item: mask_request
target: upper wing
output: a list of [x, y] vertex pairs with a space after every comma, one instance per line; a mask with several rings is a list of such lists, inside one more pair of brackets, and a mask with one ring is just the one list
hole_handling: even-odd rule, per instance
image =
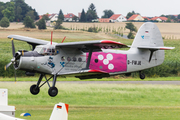
[[17, 40], [24, 41], [30, 44], [42, 45], [46, 45], [46, 44], [50, 43], [50, 41], [42, 40], [28, 37], [17, 35], [10, 35], [7, 37], [11, 39], [12, 38]]
[[88, 49], [93, 49], [93, 51], [97, 51], [101, 49], [101, 48], [104, 49], [120, 48], [127, 48], [128, 46], [119, 42], [117, 42], [109, 40], [96, 40], [94, 41], [87, 41], [77, 42], [61, 43], [56, 44], [56, 47], [64, 47], [77, 48], [86, 52], [90, 50]]

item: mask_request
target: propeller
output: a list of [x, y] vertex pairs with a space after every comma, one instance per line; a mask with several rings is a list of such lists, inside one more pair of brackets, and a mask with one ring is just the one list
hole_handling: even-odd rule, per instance
[[[15, 53], [15, 49], [14, 45], [13, 38], [11, 38], [12, 47], [12, 51], [13, 57], [11, 60], [11, 62], [6, 65], [5, 65], [4, 69], [7, 70], [12, 64], [16, 64], [16, 60], [20, 58], [19, 57], [24, 53], [21, 54], [20, 52]], [[15, 83], [16, 81], [16, 70], [14, 74], [15, 74]]]
[[11, 66], [11, 64], [15, 62], [15, 49], [14, 45], [13, 38], [11, 38], [12, 48], [12, 53], [14, 58], [10, 60], [12, 61], [11, 62], [7, 64], [4, 68], [5, 70]]

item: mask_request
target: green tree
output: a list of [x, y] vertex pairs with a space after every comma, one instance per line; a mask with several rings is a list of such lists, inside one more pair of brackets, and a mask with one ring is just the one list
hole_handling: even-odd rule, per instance
[[170, 23], [171, 21], [171, 20], [170, 16], [169, 16], [166, 22]]
[[58, 19], [64, 21], [64, 15], [61, 9], [60, 9], [58, 17]]
[[128, 12], [128, 13], [126, 17], [128, 20], [132, 15], [136, 14], [140, 15], [140, 13], [135, 13], [133, 10], [132, 12]]
[[134, 39], [134, 35], [133, 32], [137, 32], [137, 28], [135, 27], [133, 23], [126, 23], [125, 29], [126, 28], [130, 30], [130, 32], [127, 37], [130, 39]]
[[92, 22], [93, 19], [97, 19], [98, 17], [96, 11], [95, 6], [92, 2], [89, 7], [86, 15], [87, 19], [88, 22]]
[[15, 21], [20, 22], [18, 21], [22, 20], [22, 17], [24, 16], [21, 15], [22, 11], [21, 7], [17, 6], [15, 6]]
[[133, 23], [126, 23], [125, 29], [126, 28], [130, 30], [130, 32], [137, 32], [137, 28], [135, 27]]
[[180, 19], [180, 13], [178, 16], [178, 19]]
[[9, 27], [10, 23], [8, 18], [7, 17], [3, 17], [0, 22], [0, 26], [4, 28], [5, 28]]
[[2, 11], [2, 15], [3, 14], [5, 18], [6, 16], [9, 20], [10, 21], [12, 22], [15, 18], [14, 9], [14, 3], [12, 2], [7, 2], [6, 4], [7, 8]]
[[130, 39], [134, 39], [135, 37], [133, 33], [131, 32], [130, 31], [127, 37]]
[[102, 18], [109, 18], [115, 13], [111, 10], [104, 10], [103, 13], [104, 11], [104, 16], [103, 14]]
[[0, 2], [0, 21], [4, 16], [2, 13], [2, 12], [5, 8], [5, 6], [3, 2]]
[[86, 22], [87, 21], [86, 16], [84, 9], [82, 9], [81, 16], [79, 21], [82, 22]]
[[45, 20], [43, 17], [40, 21], [39, 19], [39, 22], [37, 22], [38, 29], [46, 29], [46, 25]]
[[23, 22], [23, 24], [24, 24], [26, 28], [35, 28], [35, 26], [34, 22], [31, 18], [30, 16], [26, 16]]
[[128, 19], [133, 15], [135, 15], [131, 12], [129, 12], [126, 17]]
[[39, 18], [39, 16], [35, 9], [33, 9], [35, 18], [35, 20], [38, 20]]
[[46, 13], [45, 16], [44, 14], [42, 18], [46, 21], [50, 20], [49, 17], [49, 13]]
[[32, 9], [31, 11], [27, 12], [26, 16], [30, 16], [32, 20], [35, 20], [34, 11]]
[[[29, 5], [25, 3], [25, 0], [12, 0], [10, 1], [14, 2], [15, 8], [15, 20], [18, 21], [23, 21], [23, 20], [26, 16], [27, 12], [31, 11], [32, 10], [33, 10]], [[20, 13], [20, 7], [22, 11]]]
[[59, 18], [56, 22], [55, 27], [54, 25], [54, 29], [62, 29], [63, 28], [61, 24], [62, 24], [62, 20], [60, 19]]

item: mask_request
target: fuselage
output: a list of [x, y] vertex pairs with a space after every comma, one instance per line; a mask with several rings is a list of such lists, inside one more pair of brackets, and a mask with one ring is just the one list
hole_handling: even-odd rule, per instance
[[[72, 49], [73, 48], [59, 48], [55, 50], [55, 47], [50, 46], [52, 47], [51, 51], [49, 54], [48, 52], [44, 53], [40, 50], [35, 49], [34, 51], [29, 52], [25, 52], [23, 56], [20, 57], [18, 66], [16, 66], [16, 69], [24, 70], [25, 71], [42, 73], [55, 75], [53, 74], [61, 73], [61, 74], [75, 71], [79, 71], [86, 68], [87, 60], [89, 55], [90, 54], [85, 52], [81, 51], [76, 48]], [[108, 73], [111, 75], [116, 75], [124, 73], [131, 73], [131, 72], [143, 70], [149, 68], [162, 64], [162, 63], [164, 59], [164, 51], [158, 51], [153, 54], [151, 62], [149, 62], [149, 59], [150, 51], [137, 49], [138, 48], [131, 48], [127, 51], [119, 50], [106, 49], [102, 49], [102, 51], [98, 52], [93, 52], [92, 55], [90, 62], [89, 69], [100, 70]], [[45, 51], [44, 47], [43, 50]]]

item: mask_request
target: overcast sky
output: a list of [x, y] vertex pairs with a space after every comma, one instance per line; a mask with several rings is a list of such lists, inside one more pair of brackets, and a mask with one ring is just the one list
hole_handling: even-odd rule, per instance
[[[78, 15], [78, 12], [82, 12], [82, 8], [83, 9], [86, 11], [91, 3], [93, 3], [95, 5], [98, 16], [100, 17], [103, 15], [103, 11], [106, 9], [110, 9], [116, 14], [123, 14], [125, 17], [129, 11], [130, 12], [134, 10], [136, 13], [140, 13], [143, 16], [153, 17], [154, 16], [159, 16], [163, 14], [167, 15], [172, 14], [180, 14], [180, 0], [25, 0], [26, 3], [33, 8], [35, 8], [39, 15], [45, 14], [48, 13], [59, 13], [59, 10], [62, 9], [63, 13], [64, 14], [71, 13], [75, 13], [73, 14]], [[8, 2], [11, 0], [0, 0], [0, 1], [4, 2]]]

